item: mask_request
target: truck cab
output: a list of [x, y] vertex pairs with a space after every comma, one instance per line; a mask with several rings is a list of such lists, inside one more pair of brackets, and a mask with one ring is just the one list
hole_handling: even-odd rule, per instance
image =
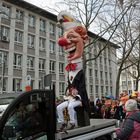
[[78, 127], [74, 129], [61, 132], [57, 132], [56, 129], [59, 125], [56, 120], [56, 116], [55, 95], [55, 90], [53, 86], [53, 89], [38, 90], [34, 90], [23, 93], [22, 93], [10, 103], [3, 114], [0, 120], [0, 139], [3, 140], [57, 140], [109, 140], [113, 140], [112, 134], [113, 134], [116, 123], [116, 120], [110, 119], [90, 119], [90, 124], [87, 126], [82, 127]]
[[14, 100], [7, 108], [2, 116], [0, 120], [0, 139], [3, 140], [16, 140], [25, 139], [32, 140], [30, 139], [43, 140], [53, 140], [55, 139], [56, 125], [55, 105], [55, 97], [54, 90], [34, 90], [27, 92], [23, 93]]

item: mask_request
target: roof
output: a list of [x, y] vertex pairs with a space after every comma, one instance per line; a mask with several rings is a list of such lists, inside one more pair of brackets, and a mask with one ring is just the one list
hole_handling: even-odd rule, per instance
[[[90, 31], [88, 31], [88, 35], [91, 37], [92, 37], [96, 39], [98, 38], [98, 40], [103, 42], [107, 42], [108, 40]], [[115, 48], [117, 49], [121, 47], [116, 44], [110, 41], [108, 42], [109, 44], [110, 45]]]
[[[56, 22], [57, 22], [57, 15], [54, 14], [45, 10], [34, 5], [23, 0], [4, 0], [10, 3], [18, 6], [22, 8], [24, 7], [26, 9], [40, 15], [44, 17], [52, 20]], [[90, 31], [88, 31], [88, 35], [91, 37], [95, 38], [99, 38], [99, 40], [103, 42], [107, 42], [109, 40], [107, 40], [104, 38], [100, 36], [99, 36], [96, 34]], [[121, 47], [109, 41], [109, 43], [111, 46], [117, 49]]]
[[57, 22], [57, 16], [54, 14], [47, 11], [32, 4], [22, 0], [4, 0], [10, 3], [18, 6], [22, 8], [24, 8], [28, 10], [33, 12], [42, 16], [50, 19]]

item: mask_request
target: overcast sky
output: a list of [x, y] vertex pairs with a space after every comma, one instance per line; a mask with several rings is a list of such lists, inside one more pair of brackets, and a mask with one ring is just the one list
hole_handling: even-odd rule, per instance
[[38, 6], [42, 8], [45, 8], [47, 6], [51, 7], [51, 8], [55, 6], [55, 3], [62, 1], [63, 0], [24, 0], [26, 1], [33, 4]]

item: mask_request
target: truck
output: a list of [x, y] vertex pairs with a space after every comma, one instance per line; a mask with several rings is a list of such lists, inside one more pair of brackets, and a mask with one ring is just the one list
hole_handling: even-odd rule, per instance
[[115, 126], [116, 126], [116, 120], [112, 119], [90, 119], [90, 125], [81, 127], [77, 127], [71, 130], [67, 130], [62, 132], [57, 131], [59, 127], [59, 123], [57, 123], [55, 97], [55, 89], [54, 87], [51, 89], [41, 89], [43, 90], [38, 89], [25, 92], [22, 93], [13, 100], [8, 106], [4, 112], [0, 119], [0, 139], [3, 140], [36, 140], [113, 140], [112, 134], [113, 134]]

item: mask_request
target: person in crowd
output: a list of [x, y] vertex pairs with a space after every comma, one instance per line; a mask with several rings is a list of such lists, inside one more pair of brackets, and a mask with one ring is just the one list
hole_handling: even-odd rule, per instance
[[111, 109], [112, 99], [108, 97], [106, 97], [104, 106], [103, 109], [104, 107], [103, 118], [105, 118], [109, 119], [111, 116]]
[[129, 99], [125, 104], [126, 116], [124, 121], [120, 127], [121, 128], [116, 128], [116, 134], [118, 139], [123, 140], [140, 140], [140, 112], [137, 107], [137, 103], [136, 100], [132, 99]]
[[139, 92], [135, 90], [135, 92], [134, 90], [130, 96], [130, 98], [136, 100], [137, 102], [138, 109], [140, 109], [140, 105], [139, 100], [140, 102], [139, 98], [140, 99], [138, 96], [139, 93], [137, 93]]
[[101, 110], [102, 106], [101, 100], [98, 98], [96, 98], [94, 108], [95, 114], [95, 118], [102, 118], [102, 114]]
[[58, 122], [59, 122], [63, 125], [60, 127], [60, 131], [64, 130], [65, 127], [67, 127], [67, 123], [65, 122], [64, 121], [64, 116], [63, 112], [66, 107], [67, 107], [69, 117], [70, 121], [69, 120], [71, 127], [68, 129], [72, 129], [74, 128], [76, 123], [75, 116], [75, 112], [74, 108], [81, 105], [82, 104], [80, 95], [79, 95], [77, 90], [76, 88], [72, 86], [73, 87], [68, 87], [66, 91], [66, 95], [64, 97], [64, 102], [63, 102], [57, 106]]
[[137, 100], [138, 94], [138, 92], [137, 91], [133, 91], [131, 95], [130, 94], [130, 99], [132, 99]]

